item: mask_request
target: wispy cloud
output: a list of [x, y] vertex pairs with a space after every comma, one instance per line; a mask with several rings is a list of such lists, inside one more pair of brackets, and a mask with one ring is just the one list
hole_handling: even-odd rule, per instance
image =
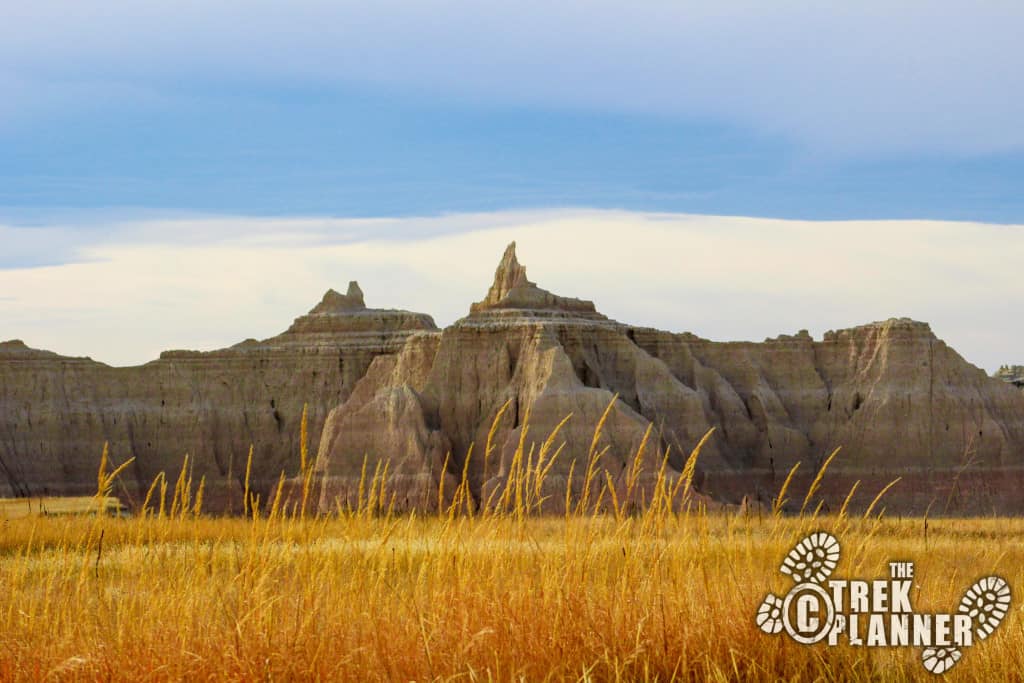
[[144, 362], [165, 348], [214, 348], [277, 333], [316, 302], [324, 290], [359, 279], [371, 306], [403, 308], [431, 313], [441, 325], [455, 321], [485, 292], [506, 242], [516, 239], [532, 279], [557, 293], [593, 299], [601, 312], [625, 322], [694, 333], [715, 339], [759, 339], [808, 327], [813, 334], [893, 316], [907, 316], [931, 322], [936, 332], [973, 363], [992, 369], [1004, 362], [1020, 362], [1024, 321], [1012, 313], [1012, 302], [1024, 299], [1017, 255], [1024, 252], [1024, 227], [927, 221], [857, 221], [837, 223], [579, 210], [460, 215], [430, 218], [355, 220], [310, 217], [270, 219], [235, 217], [128, 221], [74, 249], [69, 263], [0, 270], [0, 307], [0, 338], [22, 338], [32, 345], [118, 364]]

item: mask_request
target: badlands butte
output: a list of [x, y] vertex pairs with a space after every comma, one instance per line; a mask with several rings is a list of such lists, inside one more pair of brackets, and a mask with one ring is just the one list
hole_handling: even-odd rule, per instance
[[[669, 477], [679, 477], [687, 455], [712, 427], [697, 463], [695, 500], [714, 506], [757, 501], [769, 506], [793, 465], [800, 463], [789, 492], [796, 510], [824, 458], [840, 446], [813, 504], [836, 512], [857, 481], [850, 507], [863, 510], [885, 485], [900, 478], [881, 501], [890, 514], [1024, 514], [1024, 392], [1015, 386], [1016, 370], [1007, 368], [1002, 379], [988, 377], [934, 335], [927, 324], [900, 318], [829, 332], [816, 341], [804, 331], [759, 342], [720, 342], [621, 323], [601, 315], [592, 302], [555, 295], [530, 282], [512, 244], [504, 253], [489, 291], [462, 319], [441, 331], [427, 314], [368, 307], [356, 282], [343, 294], [329, 290], [321, 302], [277, 337], [210, 352], [170, 351], [142, 366], [121, 368], [29, 348], [20, 341], [0, 342], [0, 496], [91, 495], [104, 442], [115, 464], [134, 457], [113, 492], [137, 508], [160, 471], [174, 481], [187, 452], [194, 482], [205, 479], [204, 511], [240, 513], [248, 454], [254, 448], [250, 487], [267, 501], [282, 472], [293, 478], [299, 471], [301, 414], [308, 405], [308, 440], [315, 457], [314, 492], [322, 512], [356, 503], [364, 462], [371, 475], [379, 463], [388, 462], [388, 495], [399, 510], [436, 508], [441, 483], [449, 493], [464, 479], [477, 506], [503, 487], [518, 446], [538, 448], [567, 416], [548, 453], [558, 452], [544, 485], [544, 512], [563, 509], [566, 490], [579, 495], [592, 452], [603, 453], [596, 464], [597, 479], [623, 489], [633, 457], [650, 428], [636, 502], [641, 504], [665, 455]], [[595, 426], [609, 409], [596, 449], [591, 449]]]

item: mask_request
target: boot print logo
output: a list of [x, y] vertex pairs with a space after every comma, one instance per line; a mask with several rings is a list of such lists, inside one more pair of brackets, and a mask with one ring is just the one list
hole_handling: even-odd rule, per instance
[[825, 640], [831, 647], [843, 642], [853, 646], [876, 647], [922, 647], [922, 664], [930, 673], [943, 674], [953, 668], [973, 645], [993, 634], [1007, 614], [1011, 600], [1010, 586], [999, 576], [985, 576], [967, 589], [954, 612], [933, 614], [918, 613], [912, 608], [910, 595], [914, 579], [914, 563], [906, 561], [889, 562], [890, 576], [884, 579], [864, 580], [830, 578], [840, 559], [841, 547], [836, 537], [826, 532], [816, 532], [802, 539], [784, 558], [780, 571], [792, 578], [795, 584], [784, 597], [768, 594], [757, 610], [754, 623], [765, 633], [775, 635], [784, 632], [797, 643], [812, 644]]

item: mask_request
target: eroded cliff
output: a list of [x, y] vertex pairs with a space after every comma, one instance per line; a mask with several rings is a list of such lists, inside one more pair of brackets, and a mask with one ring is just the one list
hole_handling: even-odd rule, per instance
[[114, 463], [136, 457], [114, 491], [129, 503], [137, 503], [160, 471], [174, 477], [189, 453], [194, 483], [205, 477], [205, 508], [212, 511], [241, 509], [241, 490], [250, 443], [254, 448], [252, 486], [264, 499], [282, 471], [292, 475], [298, 468], [299, 431], [303, 405], [307, 403], [311, 452], [316, 452], [324, 419], [332, 407], [345, 401], [375, 357], [400, 351], [410, 334], [436, 328], [427, 314], [366, 308], [359, 286], [353, 282], [345, 295], [329, 290], [320, 303], [282, 334], [262, 341], [248, 340], [229, 348], [213, 352], [170, 351], [146, 365], [126, 368], [109, 367], [86, 358], [70, 358], [31, 349], [17, 341], [0, 344], [0, 492], [4, 495], [84, 494], [95, 492], [97, 467], [104, 442], [109, 442]]
[[[589, 462], [593, 429], [616, 394], [597, 451], [604, 451], [600, 474], [621, 483], [631, 457], [649, 426], [655, 435], [646, 469], [651, 472], [662, 453], [669, 453], [670, 474], [677, 477], [686, 455], [712, 426], [717, 430], [701, 453], [697, 484], [715, 499], [737, 502], [747, 495], [769, 502], [792, 465], [802, 463], [795, 485], [803, 487], [832, 449], [843, 446], [823, 489], [823, 505], [837, 507], [856, 480], [863, 483], [855, 508], [898, 475], [904, 479], [885, 500], [891, 509], [922, 512], [932, 504], [937, 512], [1024, 511], [1017, 489], [1024, 464], [1024, 395], [965, 362], [923, 323], [894, 319], [828, 333], [818, 342], [805, 332], [754, 343], [725, 343], [620, 324], [599, 314], [591, 302], [556, 296], [529, 281], [510, 244], [485, 299], [471, 307], [470, 315], [443, 331], [412, 336], [399, 354], [376, 359], [347, 402], [335, 409], [327, 419], [318, 459], [324, 510], [351, 500], [365, 459], [393, 458], [399, 467], [398, 507], [430, 507], [442, 478], [451, 485], [465, 470], [478, 505], [500, 488], [526, 423], [530, 429], [523, 443], [537, 447], [567, 415], [573, 414], [557, 436], [564, 446], [548, 480], [551, 507], [558, 507], [571, 470], [576, 481]], [[498, 410], [508, 401], [511, 405], [494, 435], [495, 450], [484, 458], [483, 448]], [[472, 443], [475, 456], [465, 463]]]
[[[474, 504], [485, 505], [505, 488], [520, 444], [536, 458], [552, 430], [561, 427], [545, 454], [551, 465], [539, 496], [551, 512], [580, 495], [587, 469], [625, 495], [635, 453], [649, 431], [635, 503], [646, 500], [664, 455], [670, 481], [678, 481], [687, 455], [710, 428], [715, 430], [700, 455], [695, 482], [701, 502], [771, 501], [790, 469], [800, 462], [791, 492], [801, 496], [826, 455], [841, 446], [821, 489], [821, 505], [834, 510], [858, 481], [855, 510], [896, 477], [903, 478], [884, 500], [890, 511], [946, 513], [1024, 513], [1024, 393], [969, 364], [921, 322], [896, 318], [828, 333], [819, 341], [804, 332], [758, 342], [721, 342], [618, 323], [600, 314], [592, 302], [553, 294], [529, 280], [510, 244], [483, 299], [470, 307], [470, 314], [442, 331], [424, 314], [368, 308], [356, 282], [343, 294], [330, 290], [319, 304], [280, 335], [211, 352], [171, 351], [143, 367], [119, 368], [31, 349], [19, 341], [0, 343], [0, 491], [4, 496], [93, 493], [99, 454], [107, 441], [115, 463], [137, 458], [114, 491], [135, 505], [161, 470], [173, 476], [188, 452], [195, 482], [206, 477], [206, 509], [239, 511], [247, 449], [255, 446], [252, 486], [265, 500], [281, 472], [297, 473], [301, 408], [308, 402], [310, 448], [316, 455], [316, 494], [323, 512], [357, 503], [361, 478], [387, 463], [388, 489], [398, 509], [429, 509], [454, 491], [464, 475]], [[596, 443], [592, 435], [604, 416], [604, 427]]]

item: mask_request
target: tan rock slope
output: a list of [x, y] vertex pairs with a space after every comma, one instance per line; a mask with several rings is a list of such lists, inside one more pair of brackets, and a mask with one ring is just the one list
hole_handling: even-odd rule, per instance
[[[552, 294], [529, 280], [512, 244], [505, 252], [488, 293], [465, 317], [441, 332], [425, 314], [367, 308], [356, 282], [343, 294], [332, 291], [281, 335], [212, 352], [172, 351], [141, 367], [119, 368], [29, 348], [19, 341], [0, 343], [0, 496], [93, 493], [101, 445], [109, 441], [115, 463], [136, 456], [117, 493], [136, 506], [159, 471], [174, 476], [188, 452], [195, 482], [206, 477], [206, 509], [239, 511], [248, 445], [255, 445], [253, 487], [265, 500], [280, 473], [297, 473], [301, 408], [308, 401], [311, 450], [316, 453], [320, 507], [324, 511], [355, 503], [365, 462], [369, 476], [387, 462], [389, 494], [399, 509], [435, 507], [442, 485], [449, 498], [465, 471], [472, 500], [481, 506], [503, 493], [520, 443], [536, 456], [550, 433], [571, 413], [545, 455], [555, 459], [540, 495], [547, 511], [563, 507], [566, 488], [577, 498], [593, 454], [600, 454], [593, 472], [624, 495], [632, 458], [648, 430], [652, 431], [632, 504], [642, 505], [651, 492], [654, 469], [667, 452], [669, 479], [678, 480], [686, 455], [712, 426], [716, 430], [700, 455], [696, 501], [738, 502], [748, 496], [769, 504], [791, 467], [801, 463], [789, 496], [799, 501], [821, 462], [836, 446], [844, 447], [825, 479], [820, 500], [835, 510], [856, 481], [861, 482], [852, 507], [864, 507], [887, 482], [903, 477], [883, 500], [889, 511], [980, 514], [1024, 512], [1024, 393], [970, 365], [921, 323], [897, 318], [829, 333], [818, 342], [805, 332], [759, 342], [724, 343], [618, 323], [600, 314], [592, 302]], [[601, 437], [592, 444], [593, 430], [610, 404]], [[506, 403], [505, 412], [486, 448], [494, 418]]]
[[[593, 429], [616, 394], [596, 451], [603, 452], [599, 473], [622, 485], [629, 462], [649, 426], [656, 435], [647, 451], [648, 472], [666, 451], [672, 476], [678, 476], [686, 455], [711, 426], [717, 429], [700, 456], [699, 488], [714, 499], [737, 502], [749, 495], [769, 503], [792, 465], [802, 463], [794, 485], [801, 498], [821, 461], [838, 445], [844, 448], [830, 469], [821, 497], [826, 507], [838, 507], [855, 481], [862, 481], [853, 508], [865, 505], [880, 488], [899, 475], [903, 479], [884, 500], [890, 511], [953, 513], [1024, 512], [1024, 394], [974, 368], [933, 334], [927, 324], [899, 318], [830, 333], [816, 342], [805, 332], [756, 343], [723, 343], [616, 323], [599, 314], [591, 302], [557, 296], [529, 282], [511, 244], [505, 252], [485, 299], [471, 307], [470, 315], [442, 331], [413, 334], [398, 353], [377, 356], [351, 395], [327, 417], [318, 457], [324, 511], [352, 503], [365, 460], [371, 468], [386, 459], [397, 476], [393, 490], [398, 508], [435, 506], [442, 478], [449, 490], [466, 470], [476, 504], [483, 504], [504, 485], [517, 444], [540, 446], [552, 429], [571, 413], [556, 442], [565, 444], [547, 482], [548, 510], [561, 506], [570, 470], [576, 492], [590, 458]], [[485, 457], [484, 447], [495, 416], [507, 401], [510, 405], [494, 436], [494, 451]]]
[[175, 478], [188, 452], [195, 482], [206, 477], [205, 510], [240, 510], [246, 460], [250, 444], [254, 444], [253, 487], [265, 500], [282, 469], [291, 476], [298, 467], [299, 430], [303, 404], [308, 402], [310, 446], [315, 454], [327, 410], [345, 401], [376, 355], [397, 353], [413, 333], [436, 329], [431, 317], [423, 314], [366, 308], [359, 286], [353, 281], [345, 295], [329, 290], [320, 303], [282, 334], [264, 341], [248, 340], [229, 348], [212, 352], [168, 351], [155, 361], [139, 367], [115, 368], [84, 358], [70, 358], [30, 349], [19, 341], [0, 343], [0, 495], [85, 494], [95, 492], [97, 467], [104, 442], [109, 442], [114, 462], [137, 457], [115, 492], [136, 505], [160, 470]]

